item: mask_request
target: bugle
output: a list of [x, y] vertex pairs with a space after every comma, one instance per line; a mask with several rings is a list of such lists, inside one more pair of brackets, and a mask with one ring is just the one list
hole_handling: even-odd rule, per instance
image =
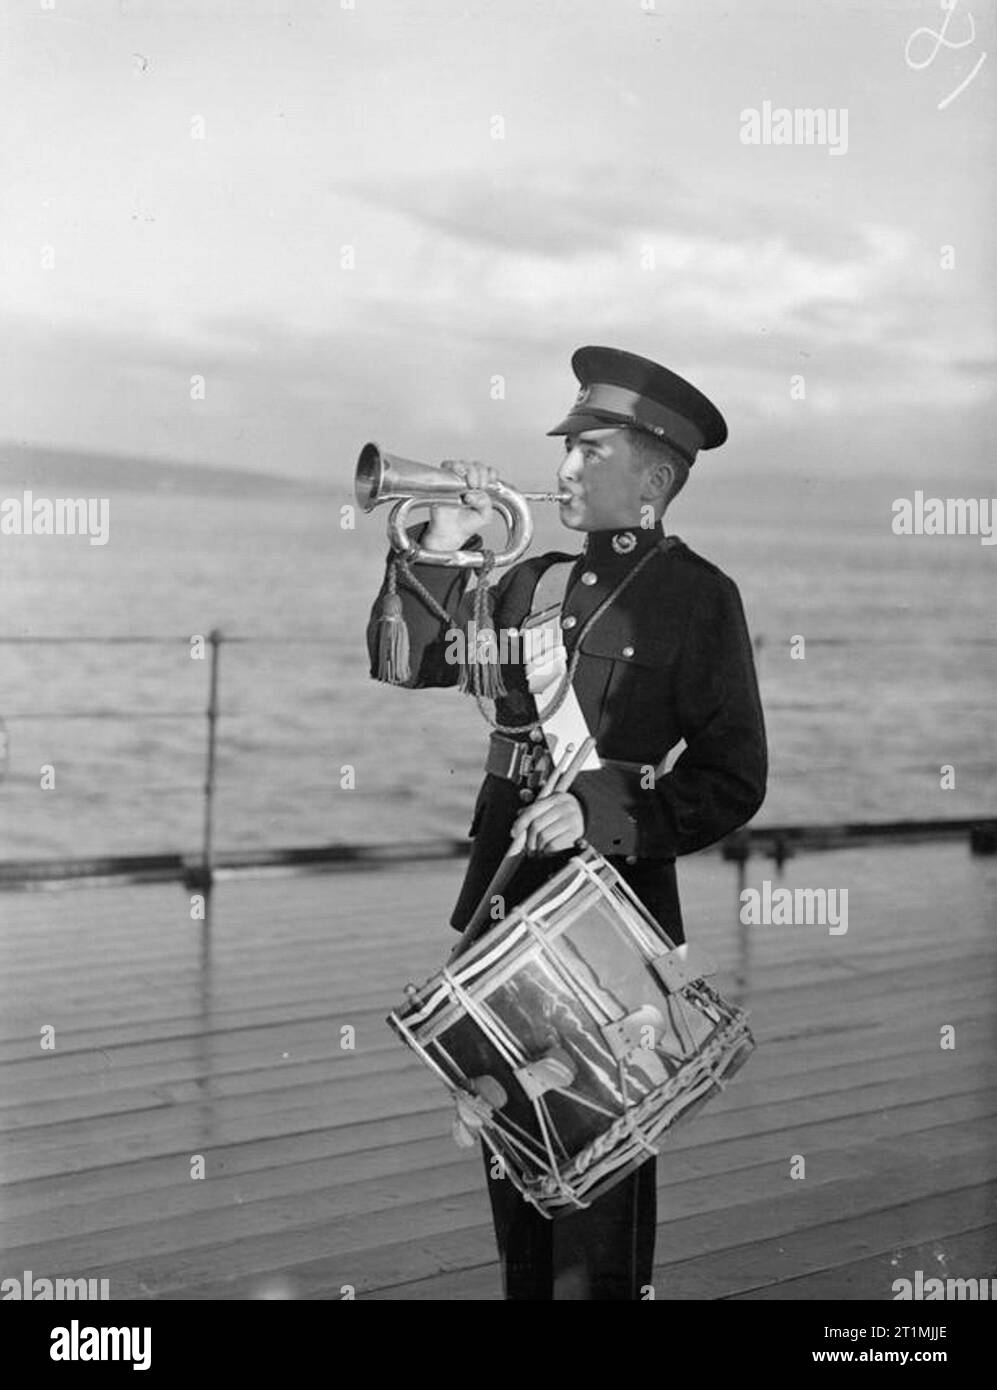
[[[388, 518], [388, 537], [393, 548], [411, 561], [455, 568], [478, 568], [483, 562], [483, 553], [475, 551], [436, 552], [424, 550], [413, 542], [405, 530], [412, 507], [439, 505], [461, 505], [461, 496], [469, 490], [466, 481], [448, 470], [387, 453], [370, 441], [360, 451], [355, 472], [355, 496], [365, 513], [369, 513], [383, 503], [394, 503]], [[505, 523], [508, 533], [506, 549], [495, 555], [494, 566], [509, 566], [524, 554], [532, 541], [533, 525], [528, 502], [558, 502], [568, 500], [571, 494], [555, 492], [523, 493], [505, 483], [497, 482], [486, 487], [493, 505]]]

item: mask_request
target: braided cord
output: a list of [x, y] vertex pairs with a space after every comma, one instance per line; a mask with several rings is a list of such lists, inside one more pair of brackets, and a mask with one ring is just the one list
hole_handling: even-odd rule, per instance
[[[583, 640], [611, 606], [637, 577], [653, 557], [671, 547], [675, 537], [664, 537], [653, 549], [648, 551], [596, 608], [580, 629], [570, 661], [553, 698], [544, 708], [544, 718], [549, 719], [561, 706], [569, 693], [580, 658]], [[471, 690], [482, 717], [493, 730], [501, 734], [530, 733], [543, 727], [539, 719], [520, 725], [503, 725], [493, 718], [485, 706], [485, 699], [481, 692], [481, 674], [475, 663], [471, 668]], [[399, 557], [395, 563], [404, 581], [427, 605], [433, 614], [449, 625], [453, 618], [413, 574], [406, 559]], [[486, 560], [486, 566], [482, 567], [483, 573], [492, 567]], [[475, 607], [476, 612], [480, 603], [476, 592]]]

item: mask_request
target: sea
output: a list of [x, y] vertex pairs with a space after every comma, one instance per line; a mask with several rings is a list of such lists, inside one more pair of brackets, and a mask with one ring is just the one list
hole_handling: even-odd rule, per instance
[[[369, 674], [364, 632], [386, 555], [385, 509], [351, 515], [348, 469], [334, 487], [162, 465], [107, 471], [88, 461], [63, 460], [63, 470], [0, 469], [0, 496], [17, 495], [24, 483], [108, 491], [109, 543], [94, 547], [82, 536], [0, 535], [0, 730], [4, 745], [0, 791], [0, 859], [199, 851], [203, 838], [210, 664], [202, 638], [220, 632], [214, 846], [220, 850], [416, 841], [465, 835], [488, 735], [472, 700], [455, 690], [408, 691], [379, 684]], [[897, 477], [833, 479], [785, 471], [712, 488], [695, 476], [669, 514], [668, 529], [733, 577], [740, 588], [756, 649], [770, 748], [770, 785], [757, 825], [983, 816], [997, 813], [997, 606], [997, 549], [972, 536], [896, 536], [891, 505], [926, 483]], [[533, 548], [577, 550], [582, 542], [540, 505]], [[963, 479], [958, 496], [992, 496], [992, 479]]]

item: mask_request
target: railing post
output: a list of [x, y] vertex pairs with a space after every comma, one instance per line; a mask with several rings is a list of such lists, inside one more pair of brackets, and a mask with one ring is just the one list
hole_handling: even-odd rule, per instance
[[207, 720], [207, 741], [204, 795], [204, 809], [202, 855], [203, 884], [205, 892], [210, 892], [212, 886], [213, 868], [213, 810], [216, 762], [216, 733], [219, 714], [218, 703], [219, 655], [223, 638], [219, 629], [213, 629], [209, 635], [211, 654], [209, 696], [206, 714]]

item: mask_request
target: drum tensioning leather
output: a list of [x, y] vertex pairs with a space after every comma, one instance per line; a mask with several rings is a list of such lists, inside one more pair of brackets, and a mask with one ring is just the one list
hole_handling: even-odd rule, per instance
[[524, 1197], [550, 1218], [587, 1206], [658, 1151], [669, 1130], [721, 1090], [755, 1047], [744, 1010], [726, 1003], [704, 978], [711, 969], [687, 946], [675, 946], [608, 862], [589, 847], [420, 989], [407, 986], [408, 1001], [387, 1020], [452, 1092], [466, 1143], [478, 1131]]

